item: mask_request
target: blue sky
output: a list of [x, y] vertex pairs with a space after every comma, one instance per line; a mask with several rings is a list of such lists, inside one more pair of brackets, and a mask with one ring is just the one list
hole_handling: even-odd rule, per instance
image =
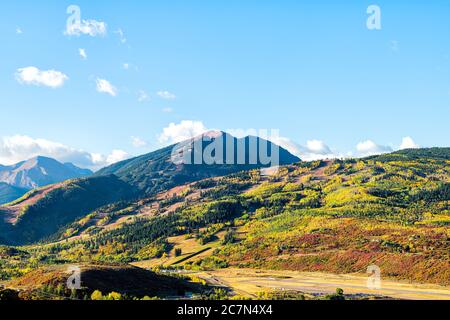
[[[127, 156], [142, 154], [175, 140], [190, 130], [215, 129], [279, 129], [284, 141], [307, 158], [335, 155], [361, 155], [398, 149], [405, 137], [410, 137], [403, 146], [448, 146], [450, 110], [450, 2], [446, 1], [260, 1], [198, 1], [46, 1], [16, 1], [2, 4], [0, 15], [0, 36], [3, 44], [0, 53], [0, 110], [2, 117], [0, 128], [0, 163], [7, 164], [41, 153], [85, 166], [101, 166]], [[80, 6], [82, 19], [106, 24], [106, 31], [101, 35], [66, 35], [67, 7], [72, 4]], [[370, 30], [366, 27], [367, 7], [373, 3], [381, 8], [381, 30]], [[49, 70], [65, 76], [60, 86], [53, 88], [47, 84], [39, 83]], [[38, 80], [28, 81], [23, 72], [31, 66], [40, 71]], [[98, 91], [97, 85], [102, 79], [115, 88], [108, 93]], [[86, 60], [80, 56], [80, 48], [87, 54]]]

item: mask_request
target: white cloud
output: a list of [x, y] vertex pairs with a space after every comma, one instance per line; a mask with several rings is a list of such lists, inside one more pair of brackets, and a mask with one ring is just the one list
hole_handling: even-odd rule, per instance
[[332, 152], [328, 146], [322, 141], [318, 140], [309, 140], [311, 141], [307, 141], [307, 149], [312, 153], [323, 155], [331, 154]]
[[130, 66], [130, 64], [129, 63], [125, 63], [121, 66], [124, 68], [122, 69], [129, 70]]
[[83, 20], [77, 23], [68, 24], [66, 28], [65, 34], [71, 36], [89, 35], [90, 37], [102, 36], [106, 35], [107, 31], [107, 27], [106, 23], [100, 21], [92, 20]]
[[110, 95], [114, 97], [117, 96], [117, 89], [108, 81], [104, 79], [97, 78], [96, 83], [97, 91], [101, 93], [105, 93]]
[[61, 72], [53, 70], [43, 71], [35, 67], [31, 66], [29, 67], [21, 68], [17, 70], [15, 76], [17, 81], [22, 84], [32, 85], [39, 86], [46, 86], [51, 88], [55, 88], [62, 87], [65, 81], [69, 80], [68, 76]]
[[106, 163], [108, 164], [112, 164], [125, 160], [129, 158], [129, 154], [127, 152], [120, 150], [113, 150], [111, 154], [106, 157]]
[[94, 169], [98, 169], [127, 159], [131, 156], [126, 152], [122, 150], [114, 150], [108, 155], [102, 155], [104, 154], [94, 153], [90, 154], [92, 160], [93, 166]]
[[15, 135], [16, 136], [3, 137], [0, 141], [0, 164], [10, 165], [37, 156], [45, 156], [57, 158], [62, 161], [73, 160], [75, 159], [79, 162], [89, 162], [89, 154], [81, 151], [70, 148], [60, 143], [50, 141], [43, 139], [34, 139], [27, 136]]
[[[278, 139], [269, 139], [305, 161], [309, 161], [329, 159], [340, 158], [351, 158], [357, 156], [362, 157], [393, 152], [395, 150], [390, 146], [380, 145], [370, 140], [360, 142], [356, 147], [358, 154], [356, 155], [351, 151], [345, 153], [337, 152], [331, 148], [322, 141], [318, 140], [313, 140], [307, 141], [306, 146], [300, 145], [285, 137], [279, 137]], [[399, 149], [420, 148], [411, 137], [404, 137]]]
[[23, 30], [19, 27], [17, 27], [16, 30], [16, 34], [23, 34]]
[[79, 54], [82, 59], [86, 60], [87, 58], [87, 54], [85, 49], [80, 48], [79, 50]]
[[414, 140], [410, 137], [404, 137], [402, 140], [402, 142], [399, 148], [400, 150], [405, 149], [413, 149], [420, 148], [420, 146], [414, 142]]
[[370, 140], [366, 140], [368, 141], [361, 142], [357, 144], [356, 148], [359, 153], [363, 156], [367, 156], [380, 154], [392, 152], [394, 150], [389, 146], [385, 146], [377, 144]]
[[147, 142], [142, 139], [138, 137], [133, 137], [135, 136], [131, 137], [132, 141], [132, 145], [137, 148], [141, 148], [147, 146]]
[[165, 128], [163, 130], [158, 139], [161, 144], [172, 144], [181, 142], [190, 139], [208, 131], [208, 130], [205, 126], [201, 121], [183, 120], [179, 124], [171, 123]]
[[43, 139], [35, 139], [28, 136], [18, 135], [4, 137], [0, 139], [0, 164], [6, 165], [10, 165], [39, 156], [44, 156], [53, 158], [61, 162], [71, 162], [78, 166], [95, 170], [125, 159], [129, 156], [125, 151], [115, 150], [110, 155], [104, 155], [96, 153], [91, 153], [81, 150], [69, 147], [61, 143]]
[[168, 91], [160, 91], [156, 93], [158, 94], [157, 95], [161, 98], [165, 100], [174, 100], [176, 99], [176, 95], [172, 93], [171, 93]]
[[141, 90], [139, 92], [138, 101], [141, 102], [145, 102], [150, 100], [150, 97], [149, 96], [145, 91]]

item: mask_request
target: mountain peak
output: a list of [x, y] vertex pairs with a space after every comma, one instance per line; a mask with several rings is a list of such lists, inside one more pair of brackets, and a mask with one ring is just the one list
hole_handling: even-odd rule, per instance
[[90, 170], [79, 168], [72, 164], [63, 164], [56, 160], [55, 159], [43, 156], [37, 156], [26, 161], [20, 162], [14, 165], [7, 167], [3, 167], [0, 173], [0, 181], [19, 188], [31, 189], [59, 182], [70, 179], [78, 178], [92, 174]]
[[30, 160], [45, 161], [50, 161], [54, 162], [58, 160], [55, 160], [55, 159], [43, 156], [37, 156], [33, 158]]
[[226, 136], [228, 134], [224, 132], [219, 130], [210, 130], [193, 137], [194, 138], [188, 139], [185, 141], [180, 142], [183, 143], [187, 143], [185, 142], [195, 141], [207, 138], [210, 139], [216, 139], [222, 136]]
[[[196, 181], [209, 177], [222, 176], [241, 171], [290, 164], [300, 161], [300, 159], [274, 143], [257, 137], [236, 138], [225, 132], [215, 130], [206, 132], [192, 139], [150, 153], [117, 163], [102, 169], [95, 174], [96, 176], [113, 174], [148, 194], [153, 194], [162, 190], [170, 188], [180, 183]], [[223, 141], [217, 140], [223, 138]]]
[[33, 163], [39, 165], [52, 164], [59, 163], [58, 161], [52, 158], [47, 157], [43, 156], [36, 156], [24, 162], [25, 164], [28, 163]]
[[222, 131], [216, 130], [211, 130], [206, 132], [201, 136], [211, 138], [216, 138], [220, 137], [224, 135], [226, 135], [228, 134]]

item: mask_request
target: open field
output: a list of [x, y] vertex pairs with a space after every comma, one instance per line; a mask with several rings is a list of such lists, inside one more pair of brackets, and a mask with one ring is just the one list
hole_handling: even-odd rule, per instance
[[367, 284], [367, 276], [354, 274], [342, 275], [320, 273], [285, 271], [279, 271], [247, 269], [222, 269], [224, 270], [207, 271], [191, 274], [201, 278], [212, 284], [227, 286], [233, 289], [237, 294], [250, 297], [256, 297], [257, 293], [272, 290], [292, 290], [299, 291], [311, 294], [330, 294], [335, 292], [337, 288], [342, 288], [346, 294], [359, 294], [388, 297], [396, 299], [421, 300], [450, 300], [450, 288], [442, 286], [394, 281], [386, 279], [381, 281], [381, 289], [378, 290], [368, 289]]
[[[166, 267], [171, 266], [183, 266], [186, 262], [201, 259], [210, 256], [212, 251], [220, 246], [220, 244], [223, 239], [225, 232], [221, 231], [216, 234], [216, 240], [206, 244], [202, 245], [195, 238], [186, 239], [186, 236], [177, 236], [167, 238], [168, 242], [173, 248], [172, 250], [162, 257], [132, 263], [132, 265], [143, 268], [149, 268], [158, 266], [162, 266]], [[181, 249], [182, 254], [179, 256], [175, 256], [175, 248]]]

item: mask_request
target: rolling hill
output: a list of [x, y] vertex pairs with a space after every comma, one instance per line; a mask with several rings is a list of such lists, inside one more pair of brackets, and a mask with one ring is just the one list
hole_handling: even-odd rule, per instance
[[38, 269], [12, 282], [7, 287], [14, 291], [8, 294], [24, 300], [49, 299], [70, 299], [74, 300], [93, 299], [101, 299], [118, 300], [135, 298], [165, 298], [169, 296], [174, 297], [184, 297], [187, 292], [200, 293], [207, 288], [180, 278], [156, 274], [147, 270], [127, 265], [85, 264], [77, 266], [80, 270], [81, 287], [74, 296], [72, 291], [65, 288], [68, 278], [72, 273], [67, 271], [73, 266], [65, 265], [46, 267]]

